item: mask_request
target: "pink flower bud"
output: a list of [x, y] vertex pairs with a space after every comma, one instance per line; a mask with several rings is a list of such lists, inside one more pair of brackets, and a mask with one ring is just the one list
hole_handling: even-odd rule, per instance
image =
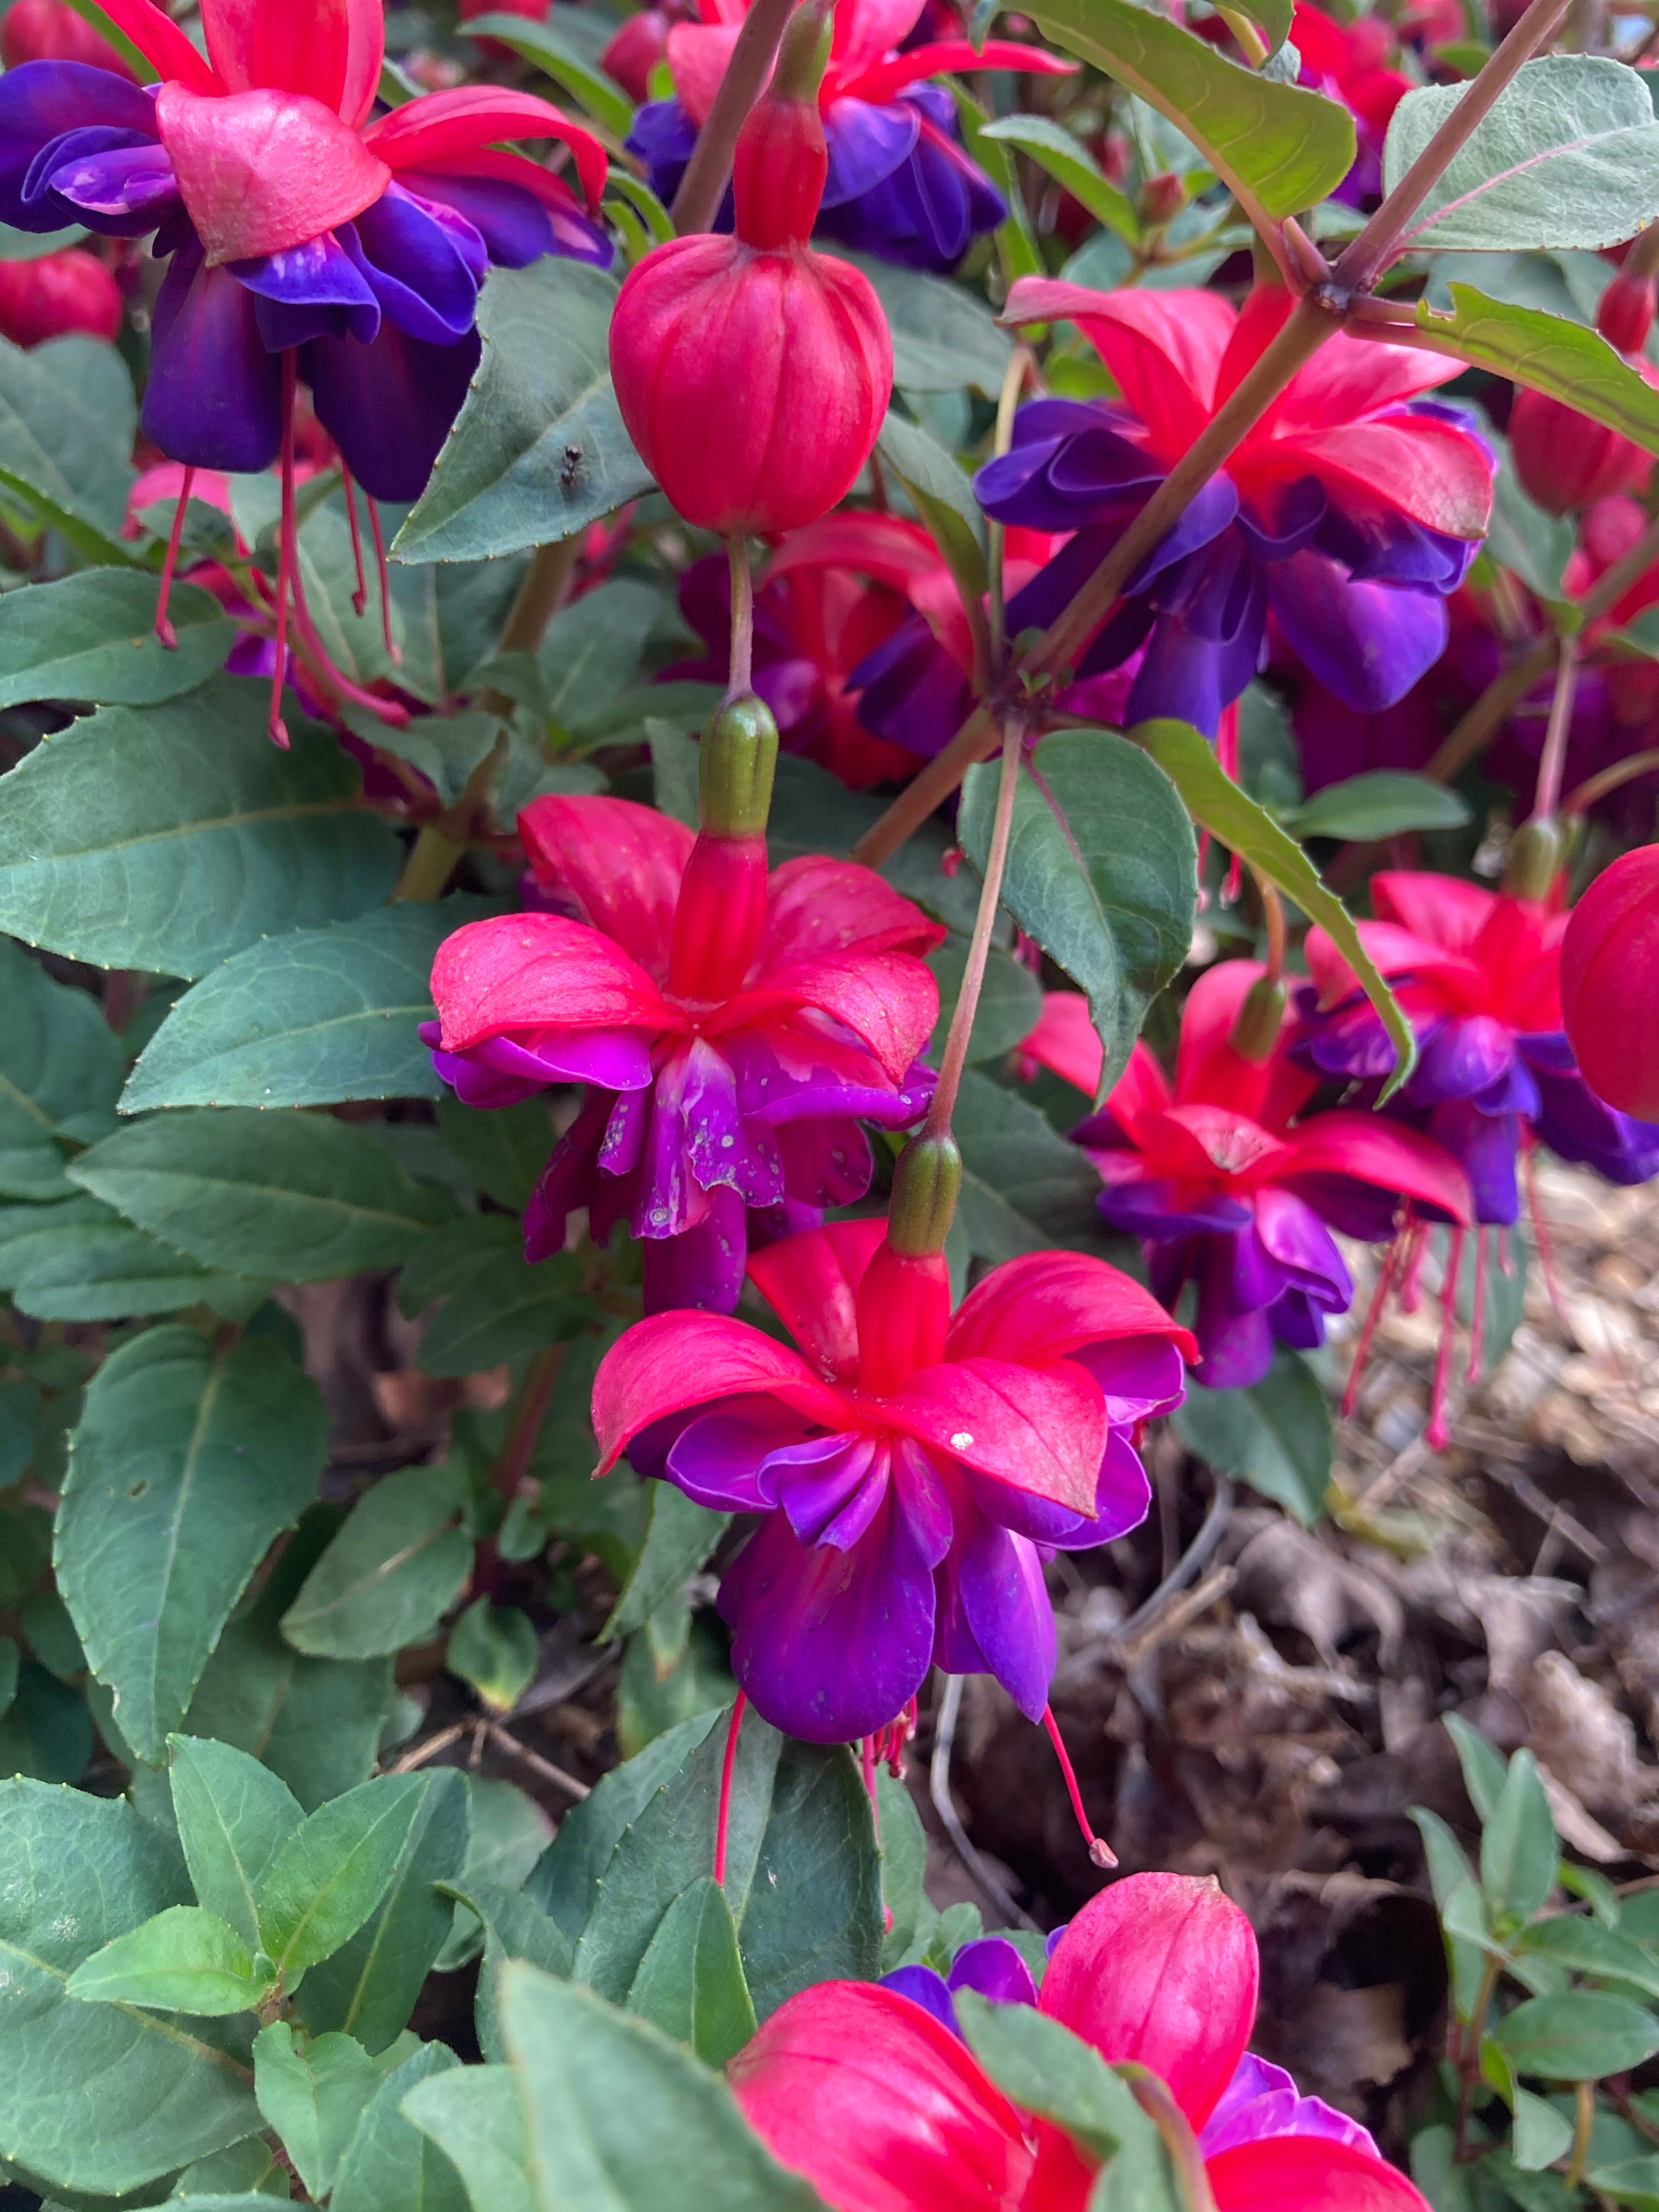
[[27, 260], [0, 262], [0, 335], [26, 349], [64, 335], [82, 334], [106, 340], [114, 339], [121, 326], [124, 303], [112, 272], [92, 252], [70, 249]]
[[1639, 351], [1644, 346], [1656, 319], [1656, 289], [1654, 277], [1622, 272], [1615, 276], [1602, 295], [1596, 313], [1596, 328], [1618, 350], [1627, 355]]
[[1139, 197], [1141, 215], [1146, 222], [1155, 227], [1165, 224], [1182, 210], [1186, 200], [1186, 185], [1182, 177], [1171, 172], [1164, 172], [1148, 179], [1142, 187]]
[[1592, 1091], [1614, 1109], [1644, 1121], [1659, 1121], [1659, 846], [1647, 845], [1619, 858], [1591, 884], [1570, 917], [1561, 948], [1561, 999], [1565, 1030], [1583, 1074]]
[[611, 40], [600, 58], [600, 67], [638, 104], [649, 97], [649, 79], [656, 64], [666, 58], [671, 18], [663, 8], [647, 7], [627, 19]]
[[71, 61], [105, 70], [131, 78], [132, 72], [119, 53], [94, 27], [64, 0], [14, 0], [0, 27], [0, 57], [9, 70], [35, 60]]
[[1562, 403], [1527, 388], [1517, 392], [1508, 423], [1511, 453], [1522, 486], [1537, 504], [1560, 516], [1618, 493], [1632, 490], [1645, 480], [1652, 459], [1632, 442]]
[[1055, 1950], [1041, 1990], [1041, 2009], [1091, 2042], [1109, 2062], [1138, 2061], [1164, 2079], [1194, 2130], [1200, 2130], [1232, 2077], [1255, 2021], [1259, 1978], [1256, 1943], [1249, 1920], [1213, 1881], [1154, 1872], [1125, 1878], [1093, 1897], [1072, 1922]]
[[776, 84], [749, 115], [734, 156], [736, 236], [688, 235], [654, 249], [630, 273], [617, 300], [609, 338], [612, 375], [623, 420], [643, 460], [686, 521], [725, 534], [783, 532], [817, 520], [846, 495], [870, 453], [884, 415], [892, 378], [891, 337], [870, 283], [847, 264], [811, 252], [806, 243], [823, 191], [828, 156], [815, 96], [784, 76], [792, 58], [787, 40]]

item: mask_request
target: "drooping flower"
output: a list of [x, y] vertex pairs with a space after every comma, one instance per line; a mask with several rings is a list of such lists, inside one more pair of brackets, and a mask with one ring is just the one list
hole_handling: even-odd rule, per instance
[[1565, 1031], [1587, 1085], [1604, 1103], [1651, 1126], [1659, 1123], [1659, 848], [1650, 844], [1621, 856], [1593, 881], [1569, 916], [1561, 946], [1561, 991]]
[[526, 1218], [526, 1255], [535, 1261], [562, 1248], [570, 1212], [586, 1206], [595, 1240], [604, 1243], [619, 1219], [645, 1241], [647, 1308], [735, 1305], [744, 1274], [747, 1209], [819, 1208], [851, 1203], [866, 1190], [873, 1167], [860, 1119], [897, 1128], [918, 1120], [931, 1092], [932, 1074], [917, 1059], [938, 1018], [938, 987], [923, 958], [945, 933], [869, 869], [823, 856], [803, 856], [766, 874], [763, 843], [752, 869], [743, 854], [692, 867], [696, 842], [688, 828], [652, 808], [609, 797], [542, 797], [520, 816], [520, 833], [541, 892], [566, 908], [468, 924], [441, 947], [432, 977], [439, 1020], [422, 1028], [441, 1073], [469, 1105], [505, 1105], [550, 1085], [586, 1083], [586, 1101], [550, 1158]]
[[[1424, 2199], [1403, 2174], [1383, 2160], [1365, 2129], [1316, 2098], [1300, 2096], [1290, 2075], [1245, 2051], [1256, 2007], [1259, 1966], [1254, 1931], [1215, 1884], [1170, 1874], [1127, 1876], [1094, 1898], [1053, 1943], [1037, 2007], [1117, 2064], [1132, 2063], [1158, 2076], [1169, 2100], [1164, 2124], [1189, 2143], [1217, 2212], [1427, 2212]], [[983, 2072], [950, 2020], [890, 1986], [830, 1981], [787, 1999], [730, 2063], [728, 2080], [750, 2124], [784, 2164], [805, 2176], [836, 2212], [1085, 2212], [1099, 2162], [1058, 2130], [1009, 2102]], [[995, 1989], [990, 1961], [976, 1960], [969, 1984], [995, 2002], [1028, 2002], [1011, 1966]]]
[[[1492, 455], [1459, 410], [1415, 397], [1457, 372], [1433, 356], [1336, 336], [1307, 362], [1131, 579], [1121, 602], [1079, 660], [1083, 677], [1141, 658], [1125, 708], [1125, 720], [1172, 715], [1215, 735], [1222, 712], [1258, 671], [1269, 612], [1310, 672], [1349, 706], [1369, 712], [1398, 700], [1439, 656], [1448, 636], [1445, 600], [1473, 562], [1491, 511]], [[1012, 289], [1004, 319], [1016, 324], [1070, 318], [1085, 330], [1122, 392], [1121, 402], [1043, 398], [1019, 409], [1012, 449], [979, 471], [975, 488], [986, 511], [1002, 520], [1077, 534], [1008, 606], [1009, 631], [1052, 622], [1278, 332], [1291, 307], [1288, 291], [1258, 287], [1240, 313], [1214, 292], [1127, 289], [1103, 295], [1055, 280], [1023, 277]]]
[[749, 1273], [801, 1347], [796, 1351], [735, 1317], [662, 1314], [629, 1330], [606, 1356], [596, 1378], [592, 1416], [606, 1466], [626, 1449], [637, 1470], [672, 1481], [698, 1503], [765, 1516], [720, 1587], [738, 1681], [762, 1715], [787, 1733], [823, 1743], [872, 1737], [902, 1715], [931, 1666], [994, 1674], [1030, 1718], [1045, 1716], [1056, 1637], [1041, 1565], [1047, 1549], [1091, 1547], [1139, 1524], [1150, 1497], [1131, 1438], [1139, 1423], [1179, 1401], [1188, 1336], [1133, 1281], [1096, 1259], [1069, 1252], [1029, 1255], [992, 1270], [952, 1316], [943, 1254], [902, 1255], [878, 1219], [844, 1222], [786, 1239], [750, 1255]]
[[27, 259], [0, 261], [0, 336], [25, 349], [73, 333], [112, 341], [119, 332], [123, 318], [123, 298], [112, 271], [94, 254], [76, 247]]
[[170, 265], [155, 313], [155, 347], [143, 417], [145, 432], [172, 459], [234, 472], [264, 469], [278, 456], [284, 422], [283, 361], [295, 356], [324, 423], [371, 496], [416, 497], [477, 364], [476, 297], [490, 262], [517, 267], [555, 250], [607, 264], [611, 248], [565, 182], [521, 155], [498, 150], [506, 137], [555, 137], [570, 146], [590, 204], [596, 204], [606, 166], [600, 143], [544, 100], [483, 87], [419, 98], [371, 123], [385, 42], [380, 0], [300, 9], [283, 0], [205, 0], [206, 58], [150, 0], [112, 0], [111, 18], [148, 55], [163, 82], [145, 90], [76, 63], [33, 62], [0, 82], [0, 217], [25, 230], [46, 231], [73, 222], [124, 237], [155, 232]]
[[[1048, 73], [1070, 71], [1076, 65], [1023, 44], [992, 40], [978, 49], [959, 36], [899, 50], [924, 11], [922, 0], [839, 0], [830, 62], [817, 96], [828, 144], [829, 173], [817, 234], [905, 265], [942, 271], [954, 268], [974, 238], [995, 228], [1007, 216], [1006, 203], [962, 146], [955, 105], [947, 89], [924, 82], [938, 72], [1000, 68]], [[676, 96], [646, 105], [635, 118], [627, 148], [647, 163], [653, 189], [666, 201], [677, 190], [748, 9], [748, 0], [702, 0], [702, 22], [675, 24], [668, 32], [666, 49]]]
[[686, 520], [726, 535], [787, 531], [818, 520], [847, 493], [870, 454], [885, 414], [892, 381], [892, 346], [884, 315], [868, 280], [849, 264], [808, 249], [828, 161], [815, 92], [829, 33], [822, 8], [808, 4], [786, 32], [771, 85], [745, 120], [734, 152], [735, 237], [692, 234], [657, 246], [630, 271], [618, 297], [610, 331], [611, 369], [623, 418], [642, 459]]
[[[1253, 961], [1226, 961], [1205, 972], [1186, 1000], [1174, 1089], [1143, 1042], [1100, 1111], [1072, 1131], [1103, 1178], [1098, 1208], [1113, 1228], [1143, 1239], [1154, 1291], [1172, 1310], [1188, 1281], [1196, 1286], [1195, 1333], [1203, 1358], [1196, 1379], [1212, 1389], [1248, 1386], [1267, 1370], [1276, 1341], [1307, 1350], [1323, 1342], [1326, 1316], [1347, 1310], [1354, 1286], [1331, 1231], [1376, 1242], [1390, 1240], [1402, 1199], [1431, 1218], [1468, 1221], [1470, 1195], [1459, 1164], [1431, 1139], [1368, 1113], [1336, 1111], [1294, 1122], [1316, 1079], [1287, 1060], [1279, 1041], [1279, 995], [1258, 1036], [1263, 969]], [[1023, 1049], [1092, 1095], [1100, 1077], [1099, 1043], [1076, 994], [1050, 994], [1044, 1021]]]

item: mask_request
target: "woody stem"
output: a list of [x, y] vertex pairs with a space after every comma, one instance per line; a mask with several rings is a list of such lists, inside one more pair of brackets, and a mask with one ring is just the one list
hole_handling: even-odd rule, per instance
[[937, 1085], [921, 1133], [924, 1139], [949, 1136], [953, 1111], [969, 1049], [978, 1000], [982, 988], [1009, 847], [1024, 730], [1023, 720], [1012, 714], [1004, 724], [1002, 759], [994, 823], [983, 883], [963, 979], [946, 1040]]
[[679, 235], [709, 230], [715, 221], [730, 177], [736, 143], [744, 120], [769, 80], [785, 29], [793, 11], [796, 0], [756, 0], [737, 37], [719, 88], [670, 210]]
[[1577, 636], [1570, 635], [1562, 640], [1555, 684], [1535, 787], [1534, 817], [1541, 820], [1553, 815], [1559, 802], [1566, 750], [1571, 726], [1578, 661]]
[[738, 531], [727, 540], [731, 586], [731, 635], [726, 701], [744, 697], [752, 692], [753, 589], [749, 544], [746, 536]]

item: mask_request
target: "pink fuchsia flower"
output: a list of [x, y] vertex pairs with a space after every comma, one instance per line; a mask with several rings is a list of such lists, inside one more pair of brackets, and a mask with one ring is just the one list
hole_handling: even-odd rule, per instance
[[[1366, 2130], [1317, 2099], [1299, 2097], [1289, 2075], [1244, 2051], [1255, 2012], [1259, 1966], [1249, 1923], [1212, 1883], [1168, 1874], [1128, 1876], [1094, 1898], [1054, 1943], [1037, 2006], [1116, 2063], [1134, 2063], [1160, 2078], [1174, 2107], [1170, 2124], [1192, 2143], [1217, 2212], [1427, 2212], [1413, 2185], [1382, 2159]], [[1013, 2105], [994, 2087], [951, 2026], [891, 1988], [833, 1981], [801, 1991], [772, 2014], [727, 2069], [732, 2090], [750, 2125], [784, 2164], [805, 2176], [837, 2212], [1085, 2212], [1098, 2165], [1066, 2136]]]
[[[1267, 1370], [1275, 1341], [1308, 1350], [1323, 1342], [1326, 1316], [1348, 1310], [1353, 1283], [1331, 1231], [1382, 1243], [1391, 1239], [1402, 1199], [1434, 1220], [1468, 1221], [1470, 1194], [1459, 1164], [1432, 1140], [1368, 1113], [1336, 1111], [1293, 1121], [1316, 1087], [1316, 1078], [1287, 1060], [1277, 1036], [1277, 1012], [1250, 1051], [1235, 1042], [1265, 970], [1253, 962], [1231, 961], [1214, 966], [1195, 982], [1184, 1008], [1174, 1088], [1140, 1042], [1103, 1109], [1072, 1132], [1103, 1176], [1099, 1209], [1111, 1226], [1142, 1239], [1155, 1292], [1172, 1311], [1188, 1282], [1197, 1287], [1195, 1332], [1203, 1362], [1196, 1378], [1212, 1389], [1248, 1386]], [[1093, 1095], [1100, 1076], [1100, 1052], [1081, 1000], [1054, 1009], [1052, 998], [1024, 1051]]]
[[994, 1674], [1030, 1718], [1044, 1717], [1055, 1656], [1054, 1625], [1041, 1566], [1048, 1549], [1091, 1547], [1139, 1523], [1150, 1493], [1132, 1438], [1141, 1421], [1178, 1403], [1190, 1340], [1139, 1285], [1101, 1261], [1074, 1253], [1032, 1254], [994, 1269], [951, 1315], [943, 1255], [905, 1258], [884, 1242], [884, 1222], [840, 1223], [774, 1244], [750, 1256], [750, 1276], [793, 1335], [799, 1351], [735, 1318], [663, 1314], [630, 1328], [605, 1358], [596, 1379], [592, 1414], [605, 1466], [626, 1449], [637, 1470], [672, 1481], [700, 1504], [765, 1516], [721, 1584], [720, 1610], [733, 1629], [732, 1666], [744, 1693], [775, 1726], [811, 1741], [873, 1737], [904, 1712], [930, 1668]]
[[[1416, 397], [1457, 372], [1452, 365], [1409, 349], [1374, 345], [1338, 335], [1299, 371], [1148, 559], [1079, 663], [1085, 678], [1141, 657], [1124, 710], [1127, 720], [1173, 715], [1215, 736], [1224, 708], [1240, 696], [1260, 665], [1268, 613], [1310, 672], [1349, 706], [1370, 712], [1399, 699], [1439, 656], [1448, 636], [1445, 602], [1472, 562], [1491, 514], [1493, 456], [1462, 412]], [[1096, 347], [1121, 393], [1119, 401], [1039, 398], [1018, 410], [1011, 451], [983, 466], [975, 481], [981, 505], [999, 520], [1077, 534], [1008, 606], [1010, 630], [1053, 622], [1279, 330], [1292, 305], [1287, 291], [1258, 287], [1239, 313], [1215, 292], [1126, 289], [1104, 295], [1054, 279], [1018, 279], [1003, 318], [1012, 323], [1074, 319]]]
[[[828, 147], [829, 174], [817, 223], [817, 234], [906, 265], [945, 271], [954, 268], [974, 238], [995, 228], [1008, 215], [1006, 201], [963, 149], [954, 102], [946, 88], [924, 82], [937, 74], [1000, 68], [1041, 73], [1068, 73], [1077, 65], [1024, 44], [991, 40], [978, 48], [959, 35], [907, 44], [922, 24], [926, 0], [839, 0], [830, 61], [817, 96]], [[748, 10], [748, 0], [702, 0], [702, 21], [671, 27], [665, 46], [676, 96], [642, 106], [635, 119], [627, 149], [646, 161], [654, 190], [667, 201], [676, 191]]]
[[1584, 1079], [1596, 1096], [1615, 1109], [1640, 1117], [1649, 1126], [1659, 1121], [1659, 847], [1649, 845], [1622, 855], [1594, 880], [1570, 915], [1561, 949], [1561, 992], [1565, 1031]]
[[770, 87], [745, 119], [733, 156], [736, 235], [688, 234], [653, 249], [624, 280], [610, 329], [610, 358], [618, 404], [633, 444], [673, 505], [689, 522], [726, 535], [787, 531], [818, 520], [848, 491], [874, 447], [891, 391], [893, 349], [884, 315], [868, 279], [846, 262], [811, 252], [807, 243], [823, 189], [828, 157], [815, 93], [829, 29], [820, 8], [807, 5], [787, 32]]
[[866, 867], [817, 855], [789, 861], [767, 876], [761, 847], [757, 887], [720, 866], [691, 867], [696, 840], [684, 826], [646, 806], [612, 798], [547, 798], [524, 810], [519, 826], [540, 893], [568, 908], [471, 923], [445, 941], [432, 973], [439, 1021], [422, 1029], [440, 1072], [470, 1105], [505, 1105], [553, 1084], [588, 1085], [583, 1109], [553, 1153], [526, 1218], [526, 1254], [533, 1261], [562, 1248], [570, 1213], [586, 1206], [599, 1243], [623, 1219], [645, 1242], [647, 1308], [735, 1305], [744, 1279], [749, 1209], [779, 1217], [852, 1202], [867, 1189], [873, 1163], [860, 1121], [900, 1128], [921, 1117], [932, 1091], [932, 1073], [918, 1060], [938, 1018], [938, 987], [923, 957], [945, 933]]
[[1302, 59], [1299, 82], [1316, 88], [1346, 107], [1355, 120], [1358, 144], [1355, 163], [1334, 197], [1358, 205], [1381, 190], [1382, 147], [1394, 111], [1413, 81], [1389, 62], [1395, 49], [1395, 31], [1378, 15], [1362, 15], [1345, 24], [1306, 0], [1296, 0], [1289, 40]]
[[120, 331], [124, 314], [122, 294], [109, 268], [94, 254], [76, 247], [29, 259], [0, 261], [0, 336], [27, 349], [56, 337], [76, 333], [112, 341]]

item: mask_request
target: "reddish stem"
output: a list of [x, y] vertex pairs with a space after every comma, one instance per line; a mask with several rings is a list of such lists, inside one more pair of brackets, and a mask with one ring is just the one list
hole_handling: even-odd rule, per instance
[[285, 750], [291, 742], [280, 710], [288, 662], [287, 633], [289, 596], [293, 586], [297, 553], [295, 492], [295, 407], [297, 378], [297, 356], [292, 347], [283, 353], [281, 371], [283, 423], [281, 457], [281, 521], [276, 615], [275, 662], [268, 720], [269, 735]]
[[356, 581], [351, 601], [355, 613], [361, 618], [366, 611], [368, 593], [367, 579], [359, 520], [353, 480], [349, 469], [343, 463], [340, 468], [354, 559]]
[[167, 650], [177, 650], [177, 633], [168, 617], [168, 605], [179, 557], [185, 519], [196, 472], [194, 466], [185, 467], [170, 532], [168, 544], [161, 573], [155, 620], [155, 635]]
[[741, 1723], [747, 1702], [745, 1693], [740, 1687], [737, 1692], [730, 1717], [720, 1779], [713, 1871], [715, 1881], [723, 1887], [725, 1882], [731, 1796]]
[[377, 562], [380, 595], [383, 640], [387, 656], [394, 667], [402, 665], [402, 653], [393, 638], [389, 586], [389, 574], [381, 521], [377, 502], [366, 495]]
[[1046, 1704], [1042, 1719], [1058, 1759], [1076, 1820], [1084, 1838], [1092, 1864], [1103, 1869], [1115, 1867], [1119, 1862], [1109, 1845], [1093, 1830], [1088, 1818], [1074, 1771], [1051, 1707]]

